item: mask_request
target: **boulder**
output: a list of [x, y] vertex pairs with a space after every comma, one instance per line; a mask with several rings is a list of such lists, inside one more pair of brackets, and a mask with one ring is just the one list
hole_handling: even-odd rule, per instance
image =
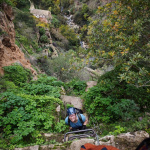
[[12, 7], [8, 6], [7, 4], [3, 4], [3, 12], [0, 12], [0, 28], [2, 31], [4, 33], [0, 35], [0, 74], [2, 74], [3, 76], [4, 72], [3, 67], [5, 66], [9, 66], [14, 63], [18, 63], [22, 65], [24, 67], [30, 69], [33, 75], [36, 76], [37, 74], [37, 73], [32, 67], [29, 61], [29, 60], [26, 59], [23, 52], [20, 49], [15, 43], [15, 32], [14, 25], [12, 20], [14, 19], [14, 15], [12, 11]]
[[13, 150], [39, 150], [39, 145], [34, 145], [36, 146], [32, 146], [21, 148], [16, 148]]
[[136, 149], [136, 148], [144, 139], [149, 137], [149, 134], [147, 132], [143, 131], [137, 131], [133, 133], [127, 132], [129, 133], [124, 133], [117, 136], [116, 137], [112, 135], [103, 137], [104, 138], [100, 138], [100, 145], [111, 145], [121, 150], [132, 150]]
[[61, 98], [64, 103], [67, 103], [72, 105], [77, 108], [82, 109], [83, 105], [83, 100], [81, 98], [72, 96], [61, 95]]
[[86, 81], [87, 87], [85, 91], [88, 91], [88, 89], [98, 84], [97, 83], [96, 81], [88, 81], [87, 83]]
[[94, 144], [94, 139], [88, 139], [84, 138], [86, 139], [77, 140], [73, 141], [70, 146], [70, 149], [73, 150], [80, 150], [81, 146], [85, 144], [85, 143], [89, 143]]

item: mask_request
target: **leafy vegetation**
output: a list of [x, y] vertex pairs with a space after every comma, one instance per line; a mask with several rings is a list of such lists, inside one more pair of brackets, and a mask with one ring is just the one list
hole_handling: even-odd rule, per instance
[[61, 54], [59, 57], [54, 59], [54, 60], [45, 59], [43, 60], [44, 59], [40, 60], [43, 61], [41, 66], [41, 70], [42, 68], [48, 75], [53, 76], [54, 76], [60, 80], [64, 82], [65, 81], [67, 81], [73, 79], [75, 76], [76, 78], [77, 71], [74, 69], [72, 67], [69, 61], [69, 56], [64, 56], [66, 55]]
[[86, 24], [88, 24], [88, 17], [93, 14], [91, 12], [90, 10], [91, 9], [89, 9], [87, 4], [83, 4], [82, 8], [80, 9], [82, 10], [77, 11], [74, 16], [74, 22], [79, 25], [82, 26]]
[[150, 72], [149, 63], [149, 39], [148, 34], [149, 36], [149, 31], [148, 27], [150, 23], [149, 20], [149, 10], [147, 6], [150, 4], [148, 0], [144, 1], [140, 0], [141, 1], [134, 1], [130, 0], [126, 2], [119, 0], [114, 1], [103, 6], [99, 6], [94, 20], [90, 18], [90, 23], [88, 32], [89, 42], [90, 49], [89, 50], [88, 57], [94, 57], [95, 59], [93, 63], [97, 64], [98, 66], [102, 66], [102, 64], [112, 64], [115, 66], [122, 64], [122, 72], [119, 76], [121, 81], [125, 81], [130, 84], [136, 86], [136, 87], [149, 86], [149, 70]]
[[13, 82], [17, 85], [20, 85], [20, 83], [24, 83], [31, 79], [31, 74], [29, 70], [25, 69], [20, 65], [19, 64], [15, 64], [11, 66], [7, 66], [3, 67], [5, 72], [5, 74], [4, 78]]
[[74, 79], [70, 81], [65, 84], [65, 89], [67, 93], [67, 95], [82, 95], [84, 93], [87, 86], [85, 81], [81, 81], [76, 79]]
[[[121, 124], [121, 128], [122, 127], [126, 129], [125, 131], [134, 130], [135, 132], [137, 128], [141, 127], [145, 129], [148, 127], [149, 122], [147, 118], [145, 118], [145, 113], [143, 112], [149, 112], [148, 106], [150, 105], [149, 100], [149, 95], [147, 92], [147, 88], [144, 87], [138, 88], [132, 85], [130, 85], [124, 81], [120, 81], [118, 80], [121, 67], [118, 67], [100, 77], [97, 86], [93, 87], [83, 94], [84, 103], [85, 109], [88, 113], [90, 117], [90, 124], [97, 123], [98, 127], [101, 122], [103, 122], [108, 128], [106, 127], [102, 127], [104, 133], [102, 134], [108, 134], [108, 132], [105, 133], [105, 129], [111, 132], [113, 131], [108, 129], [110, 127], [108, 126], [114, 127], [114, 125]], [[141, 126], [141, 122], [139, 126], [138, 124], [138, 119], [139, 117], [143, 117], [142, 121], [147, 120], [147, 123], [145, 125]], [[137, 93], [135, 94], [132, 93]], [[111, 125], [114, 124], [113, 126]]]
[[[13, 149], [17, 147], [27, 146], [29, 144], [44, 144], [45, 140], [41, 134], [44, 132], [64, 133], [67, 128], [64, 124], [63, 116], [57, 114], [55, 110], [59, 104], [62, 111], [64, 107], [60, 99], [61, 85], [65, 88], [67, 95], [83, 96], [84, 102], [84, 108], [89, 116], [89, 127], [97, 126], [101, 131], [101, 135], [111, 134], [116, 135], [125, 132], [131, 131], [144, 130], [150, 133], [149, 124], [150, 89], [149, 87], [150, 79], [150, 45], [149, 38], [150, 32], [149, 27], [150, 23], [149, 16], [149, 0], [127, 0], [129, 1], [118, 0], [99, 6], [97, 10], [91, 10], [87, 4], [88, 0], [80, 0], [81, 9], [76, 8], [73, 0], [32, 0], [35, 4], [36, 8], [46, 9], [51, 11], [54, 16], [50, 25], [42, 22], [26, 11], [29, 6], [29, 1], [21, 0], [6, 0], [5, 2], [20, 9], [14, 8], [15, 16], [14, 22], [16, 33], [16, 42], [19, 47], [23, 47], [30, 54], [37, 52], [42, 51], [41, 45], [48, 42], [48, 38], [45, 31], [45, 27], [50, 30], [54, 45], [60, 50], [59, 57], [52, 59], [45, 57], [37, 59], [39, 67], [48, 75], [40, 75], [36, 81], [31, 80], [32, 78], [30, 72], [22, 67], [21, 65], [15, 64], [11, 66], [4, 67], [5, 75], [0, 78], [0, 148], [7, 149]], [[97, 86], [94, 87], [85, 92], [87, 82], [78, 80], [78, 68], [83, 68], [85, 64], [98, 68], [112, 64], [115, 69], [99, 77]], [[62, 15], [71, 13], [75, 22], [81, 26], [79, 32], [82, 34], [76, 34], [73, 29], [66, 25], [66, 21]], [[86, 50], [80, 47], [78, 36], [88, 44], [89, 48]], [[0, 35], [7, 35], [7, 33], [0, 29]], [[39, 26], [40, 39], [37, 37], [38, 29]], [[56, 143], [56, 140], [51, 140], [51, 143]], [[92, 65], [88, 62], [92, 59]], [[60, 14], [63, 7], [63, 13]], [[20, 11], [25, 9], [26, 12]], [[56, 118], [60, 118], [58, 122]]]
[[65, 37], [66, 37], [69, 42], [71, 46], [77, 46], [79, 42], [77, 37], [73, 29], [70, 29], [69, 26], [65, 25], [61, 25], [59, 29], [60, 29], [61, 34]]
[[1, 134], [0, 147], [6, 149], [12, 149], [18, 145], [23, 145], [24, 146], [28, 144], [41, 144], [45, 142], [41, 132], [64, 132], [66, 129], [66, 127], [63, 120], [61, 120], [61, 116], [59, 116], [61, 122], [57, 122], [58, 115], [55, 110], [58, 105], [60, 105], [63, 111], [63, 102], [59, 99], [60, 95], [60, 88], [64, 83], [60, 81], [57, 81], [57, 78], [51, 77], [44, 75], [39, 76], [38, 80], [34, 81], [31, 80], [29, 71], [25, 70], [23, 67], [17, 64], [10, 66], [4, 67], [5, 73], [4, 77], [2, 77], [0, 81], [1, 85], [0, 89], [4, 91], [0, 94], [0, 130]]

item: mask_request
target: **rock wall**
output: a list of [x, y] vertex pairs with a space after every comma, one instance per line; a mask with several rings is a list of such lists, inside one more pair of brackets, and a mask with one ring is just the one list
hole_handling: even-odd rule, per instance
[[15, 43], [15, 33], [14, 26], [13, 22], [14, 16], [12, 9], [12, 7], [7, 5], [8, 4], [3, 4], [2, 7], [2, 11], [0, 11], [0, 74], [4, 75], [4, 71], [2, 67], [7, 66], [8, 66], [14, 63], [18, 63], [22, 65], [24, 67], [30, 69], [33, 75], [35, 76], [37, 73], [31, 66], [30, 61], [25, 58], [24, 54]]

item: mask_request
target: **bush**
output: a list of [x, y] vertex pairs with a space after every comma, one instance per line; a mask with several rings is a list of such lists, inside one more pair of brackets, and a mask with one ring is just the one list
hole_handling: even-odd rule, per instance
[[59, 80], [64, 81], [62, 82], [67, 81], [73, 79], [76, 73], [76, 71], [75, 70], [70, 67], [72, 67], [69, 61], [69, 57], [65, 57], [64, 55], [60, 54], [59, 57], [58, 57], [54, 59], [44, 60], [46, 62], [42, 63], [41, 69], [42, 68], [49, 76], [53, 76], [55, 77]]
[[27, 69], [25, 69], [21, 66], [17, 64], [12, 64], [14, 65], [8, 66], [3, 67], [5, 73], [4, 78], [13, 82], [17, 85], [21, 85], [19, 84], [24, 83], [30, 80], [31, 80], [31, 72]]
[[46, 35], [42, 35], [40, 38], [40, 42], [44, 43], [48, 43], [48, 37]]
[[14, 92], [18, 90], [18, 88], [12, 81], [8, 81], [4, 79], [0, 78], [0, 89], [1, 93], [7, 91], [14, 91]]
[[62, 106], [62, 101], [59, 99], [53, 97], [47, 96], [34, 96], [22, 94], [14, 95], [14, 94], [10, 92], [6, 92], [0, 95], [1, 102], [0, 100], [0, 132], [3, 133], [3, 138], [7, 138], [7, 144], [16, 144], [20, 142], [20, 143], [25, 144], [33, 142], [34, 143], [42, 144], [43, 140], [39, 136], [39, 132], [37, 132], [43, 130], [50, 132], [54, 132], [57, 128], [55, 127], [56, 123], [54, 115], [56, 114], [55, 110], [58, 104]]
[[122, 119], [120, 120], [126, 121], [134, 119], [134, 117], [138, 115], [139, 111], [139, 107], [137, 107], [137, 106], [133, 100], [126, 99], [122, 99], [112, 105], [108, 106], [108, 112], [109, 110], [113, 120], [117, 120]]
[[36, 26], [36, 25], [35, 21], [30, 13], [21, 11], [17, 9], [15, 9], [14, 11], [15, 13], [15, 17], [14, 22], [15, 26], [18, 22], [23, 22], [29, 27], [35, 28]]
[[41, 27], [39, 30], [40, 35], [44, 35], [45, 33], [45, 29]]
[[54, 97], [58, 97], [56, 98], [60, 97], [60, 88], [57, 87], [57, 88], [50, 85], [46, 85], [42, 83], [40, 84], [25, 84], [21, 85], [23, 86], [21, 90], [25, 93], [27, 94], [34, 95], [48, 95]]
[[31, 43], [30, 39], [27, 39], [29, 38], [20, 34], [17, 34], [18, 36], [19, 45], [21, 43], [25, 49], [29, 54], [33, 54], [32, 48], [30, 48], [30, 45], [34, 44], [32, 43]]
[[[140, 111], [143, 111], [143, 108], [148, 110], [145, 106], [149, 105], [149, 96], [145, 88], [138, 89], [133, 86], [127, 86], [129, 85], [125, 82], [120, 82], [118, 79], [119, 74], [121, 71], [120, 72], [120, 67], [118, 67], [111, 71], [106, 73], [100, 77], [97, 86], [91, 88], [88, 92], [83, 95], [85, 107], [90, 116], [94, 118], [99, 122], [101, 121], [106, 122], [114, 122], [120, 120], [125, 121], [135, 119]], [[145, 92], [142, 95], [141, 91]]]
[[23, 9], [22, 8], [28, 7], [29, 9], [30, 3], [31, 2], [24, 0], [16, 0], [17, 6], [16, 4], [17, 8]]
[[65, 25], [61, 25], [59, 29], [60, 29], [61, 34], [66, 38], [68, 39], [66, 40], [68, 40], [70, 45], [73, 46], [78, 46], [79, 44], [79, 40], [76, 35], [73, 29], [70, 29], [69, 26]]
[[56, 15], [52, 15], [53, 19], [52, 17], [51, 26], [53, 25], [56, 29], [57, 28], [60, 26], [60, 22], [57, 17]]
[[67, 95], [82, 95], [84, 93], [87, 86], [85, 81], [81, 81], [74, 79], [65, 84], [65, 86], [64, 86], [67, 93]]

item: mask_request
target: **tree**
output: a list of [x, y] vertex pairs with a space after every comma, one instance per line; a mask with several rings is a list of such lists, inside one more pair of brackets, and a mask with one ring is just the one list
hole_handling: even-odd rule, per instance
[[78, 40], [77, 36], [74, 31], [73, 29], [69, 28], [69, 26], [65, 25], [61, 25], [60, 28], [59, 28], [62, 35], [67, 38], [67, 39], [70, 43], [70, 45], [72, 45], [76, 46], [78, 44]]
[[95, 19], [89, 19], [90, 23], [88, 33], [89, 47], [90, 47], [87, 54], [87, 58], [91, 57], [95, 57], [94, 62], [97, 66], [101, 66], [105, 64], [112, 64], [115, 66], [122, 64], [122, 68], [121, 68], [124, 72], [120, 74], [120, 81], [125, 80], [127, 83], [135, 85], [137, 87], [150, 86], [150, 28], [149, 30], [150, 22], [149, 18], [150, 16], [150, 1], [146, 0], [145, 1], [139, 0], [129, 0], [125, 1], [121, 0], [117, 0], [100, 7], [99, 5], [96, 15]]

